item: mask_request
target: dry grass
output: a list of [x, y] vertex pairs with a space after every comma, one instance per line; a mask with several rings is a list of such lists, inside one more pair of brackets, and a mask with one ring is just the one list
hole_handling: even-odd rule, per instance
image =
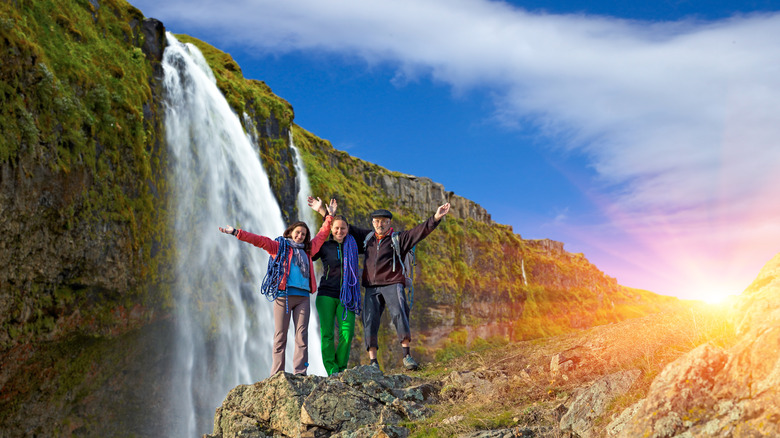
[[[642, 375], [629, 392], [613, 400], [607, 412], [596, 424], [602, 428], [624, 409], [645, 396], [653, 380], [665, 366], [697, 346], [707, 342], [723, 348], [729, 347], [734, 339], [734, 329], [730, 321], [731, 305], [710, 305], [697, 302], [685, 302], [656, 314], [558, 336], [490, 347], [480, 344], [480, 351], [473, 351], [439, 364], [430, 364], [418, 373], [422, 377], [443, 382], [441, 401], [432, 407], [436, 413], [425, 421], [409, 424], [414, 437], [445, 437], [481, 430], [501, 429], [511, 427], [549, 427], [548, 437], [560, 434], [556, 409], [572, 400], [577, 391], [602, 376], [622, 370], [639, 369]], [[571, 359], [572, 366], [555, 373], [551, 372], [551, 360], [557, 354], [561, 363]]]

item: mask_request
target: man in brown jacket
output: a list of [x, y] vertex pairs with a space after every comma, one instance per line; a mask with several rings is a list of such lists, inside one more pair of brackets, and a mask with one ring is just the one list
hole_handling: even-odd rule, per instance
[[439, 207], [433, 216], [411, 229], [397, 233], [397, 238], [393, 240], [392, 213], [385, 209], [376, 210], [371, 214], [373, 230], [363, 229], [351, 226], [349, 231], [355, 238], [359, 245], [364, 244], [365, 250], [365, 257], [362, 281], [365, 291], [362, 314], [364, 329], [364, 338], [371, 364], [378, 367], [377, 355], [380, 320], [385, 307], [389, 309], [391, 317], [404, 353], [403, 365], [407, 370], [417, 370], [419, 366], [410, 353], [411, 336], [409, 322], [410, 309], [406, 300], [405, 287], [406, 280], [403, 265], [407, 253], [437, 227], [450, 208], [450, 204], [446, 203]]

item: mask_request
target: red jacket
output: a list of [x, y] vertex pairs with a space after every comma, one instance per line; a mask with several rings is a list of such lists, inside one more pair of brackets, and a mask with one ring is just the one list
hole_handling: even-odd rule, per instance
[[[333, 217], [328, 215], [325, 219], [319, 231], [311, 240], [311, 251], [306, 253], [310, 266], [309, 272], [310, 292], [312, 294], [316, 292], [316, 280], [313, 263], [311, 259], [311, 254], [317, 253], [330, 234], [330, 230]], [[279, 249], [279, 242], [264, 236], [251, 233], [243, 230], [239, 230], [237, 236], [238, 239], [252, 244], [267, 251], [270, 255], [275, 257]], [[284, 275], [279, 285], [279, 290], [286, 290], [286, 286], [289, 272], [284, 272]], [[288, 267], [291, 262], [293, 253], [289, 250], [288, 255]]]

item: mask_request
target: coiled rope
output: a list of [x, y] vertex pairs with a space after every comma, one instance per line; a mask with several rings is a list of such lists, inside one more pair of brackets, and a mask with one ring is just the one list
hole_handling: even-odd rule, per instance
[[360, 315], [361, 309], [361, 301], [360, 286], [357, 273], [358, 267], [358, 253], [356, 241], [352, 235], [347, 235], [344, 241], [344, 251], [342, 263], [342, 277], [340, 295], [340, 300], [345, 309], [342, 319], [346, 320], [348, 311], [354, 312], [356, 315]]
[[[288, 269], [288, 257], [289, 245], [286, 238], [279, 236], [274, 240], [279, 244], [279, 248], [276, 257], [270, 256], [267, 271], [261, 284], [261, 293], [270, 301], [275, 301], [280, 295], [279, 286], [281, 281]], [[287, 299], [285, 303], [286, 312], [289, 312]]]

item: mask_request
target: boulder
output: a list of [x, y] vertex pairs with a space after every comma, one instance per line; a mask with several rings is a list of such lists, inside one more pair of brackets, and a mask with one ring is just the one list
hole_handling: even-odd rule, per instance
[[594, 423], [606, 412], [609, 402], [618, 396], [626, 393], [641, 374], [639, 370], [635, 369], [615, 373], [602, 377], [580, 392], [575, 398], [568, 410], [562, 417], [560, 421], [560, 430], [565, 431], [571, 431], [583, 438], [597, 436], [593, 429]]
[[429, 416], [433, 412], [424, 404], [434, 400], [439, 392], [439, 387], [405, 375], [385, 375], [375, 367], [359, 366], [327, 378], [280, 373], [253, 385], [242, 385], [233, 389], [216, 412], [213, 433], [204, 437], [215, 438], [282, 436], [287, 437], [385, 437], [402, 438], [408, 436], [408, 430], [398, 425], [403, 421], [418, 420]]

